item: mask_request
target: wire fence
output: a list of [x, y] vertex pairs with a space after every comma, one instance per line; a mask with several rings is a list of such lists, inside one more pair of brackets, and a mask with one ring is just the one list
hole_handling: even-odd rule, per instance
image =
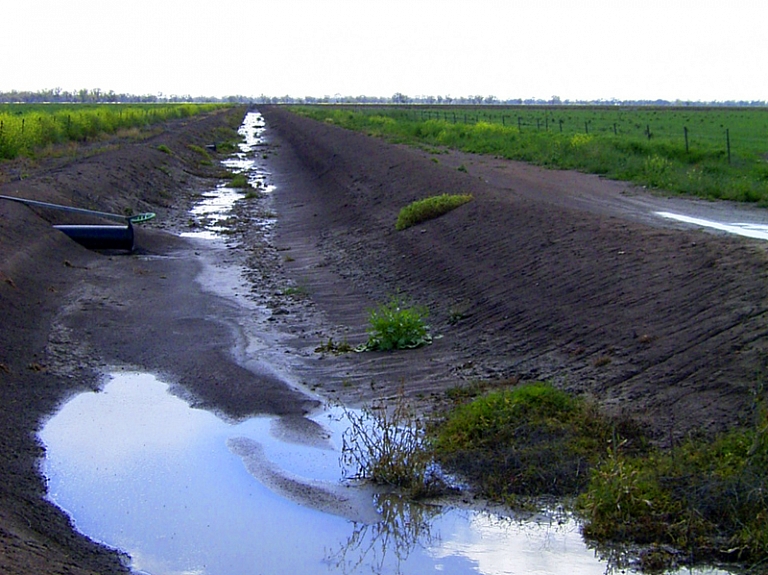
[[456, 124], [475, 125], [482, 122], [513, 128], [520, 132], [538, 132], [569, 135], [577, 134], [667, 142], [683, 148], [688, 152], [696, 148], [721, 151], [730, 163], [735, 156], [768, 159], [768, 109], [716, 109], [710, 108], [698, 110], [661, 109], [645, 110], [641, 109], [621, 110], [557, 107], [551, 108], [506, 108], [486, 110], [480, 107], [463, 107], [389, 106], [360, 108], [366, 113], [379, 113], [408, 121], [424, 121], [433, 120]]

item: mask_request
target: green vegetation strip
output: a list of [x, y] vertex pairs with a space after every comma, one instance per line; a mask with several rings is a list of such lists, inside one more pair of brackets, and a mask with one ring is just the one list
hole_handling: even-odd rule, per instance
[[113, 134], [123, 129], [142, 127], [170, 120], [192, 116], [221, 108], [224, 104], [136, 104], [5, 104], [0, 106], [0, 159], [13, 159], [19, 156], [30, 156], [45, 146], [72, 141], [83, 141], [104, 134]]
[[292, 108], [296, 113], [347, 128], [409, 144], [452, 149], [525, 161], [557, 169], [574, 169], [664, 190], [708, 198], [755, 202], [768, 206], [768, 111], [763, 109], [687, 109], [556, 107], [542, 108], [520, 107], [367, 107], [297, 106]]
[[416, 201], [401, 209], [398, 216], [395, 227], [399, 231], [428, 220], [436, 218], [472, 200], [474, 198], [470, 195], [443, 194]]
[[[613, 542], [648, 545], [658, 550], [668, 546], [685, 553], [688, 561], [741, 561], [765, 565], [768, 561], [768, 412], [762, 407], [756, 408], [756, 425], [752, 428], [734, 430], [713, 440], [691, 439], [668, 450], [651, 447], [633, 422], [603, 417], [593, 404], [570, 396], [542, 382], [506, 390], [491, 392], [455, 406], [432, 432], [434, 454], [446, 469], [468, 478], [488, 497], [510, 503], [520, 503], [520, 497], [576, 496], [576, 508], [585, 521], [584, 535], [600, 544]], [[666, 561], [681, 560], [674, 552], [645, 554], [663, 566]], [[466, 399], [460, 390], [451, 395], [458, 399]], [[606, 547], [607, 556], [615, 553]]]

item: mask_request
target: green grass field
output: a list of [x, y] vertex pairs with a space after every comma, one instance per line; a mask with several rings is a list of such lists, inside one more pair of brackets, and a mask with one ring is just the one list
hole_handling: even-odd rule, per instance
[[0, 159], [13, 159], [22, 155], [30, 156], [49, 145], [73, 141], [84, 141], [102, 134], [112, 134], [124, 129], [146, 126], [172, 119], [186, 117], [209, 111], [222, 106], [221, 104], [17, 104], [0, 104]]
[[323, 106], [297, 106], [292, 109], [299, 114], [395, 141], [434, 147], [436, 151], [443, 147], [525, 161], [557, 169], [574, 169], [672, 192], [714, 199], [727, 199], [768, 205], [768, 108], [683, 108], [546, 106], [367, 106], [345, 107]]

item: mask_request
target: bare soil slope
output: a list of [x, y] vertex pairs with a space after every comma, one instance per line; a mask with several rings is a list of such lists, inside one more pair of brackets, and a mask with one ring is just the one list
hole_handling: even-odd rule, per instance
[[[454, 153], [435, 156], [292, 115], [279, 107], [262, 110], [281, 150], [275, 162], [288, 185], [281, 193], [279, 239], [292, 252], [294, 272], [303, 277], [315, 299], [330, 312], [331, 322], [358, 326], [350, 332], [361, 338], [360, 296], [379, 302], [397, 291], [430, 308], [433, 331], [443, 337], [421, 352], [426, 375], [384, 353], [379, 360], [377, 383], [393, 390], [402, 385], [413, 396], [442, 390], [450, 380], [480, 378], [550, 379], [569, 391], [592, 395], [605, 406], [647, 419], [665, 438], [698, 429], [719, 430], [749, 415], [756, 384], [765, 365], [768, 328], [768, 264], [765, 242], [695, 230], [675, 229], [638, 211], [638, 202], [651, 195], [623, 184], [573, 172], [553, 172], [517, 163]], [[472, 193], [475, 200], [449, 214], [399, 233], [393, 228], [399, 209], [414, 200], [440, 193]], [[455, 169], [463, 163], [469, 173]]]

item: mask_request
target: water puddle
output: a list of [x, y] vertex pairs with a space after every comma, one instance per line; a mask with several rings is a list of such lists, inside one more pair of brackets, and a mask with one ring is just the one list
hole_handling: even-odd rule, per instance
[[682, 222], [696, 225], [746, 237], [757, 239], [768, 240], [768, 224], [756, 223], [724, 223], [667, 212], [655, 212], [655, 214], [664, 218], [671, 219]]
[[[236, 202], [243, 200], [247, 201], [246, 192], [265, 194], [271, 193], [276, 187], [270, 183], [270, 174], [259, 161], [258, 150], [266, 145], [263, 136], [266, 127], [263, 118], [259, 112], [248, 112], [238, 132], [244, 139], [238, 144], [239, 152], [221, 162], [234, 174], [245, 174], [249, 186], [247, 190], [229, 187], [227, 182], [221, 183], [214, 189], [202, 194], [201, 200], [189, 211], [195, 230], [179, 234], [183, 237], [195, 238], [207, 240], [217, 239], [230, 231], [231, 218], [236, 217], [233, 212]], [[253, 224], [264, 227], [274, 222], [271, 218], [264, 218], [259, 222]]]
[[456, 574], [546, 573], [575, 575], [604, 574], [609, 568], [581, 540], [578, 524], [566, 514], [548, 515], [522, 521], [491, 513], [438, 505], [414, 504], [343, 482], [339, 461], [341, 437], [346, 424], [343, 412], [329, 409], [306, 418], [255, 418], [237, 423], [227, 422], [206, 411], [194, 409], [172, 392], [168, 385], [145, 373], [113, 373], [102, 391], [75, 396], [44, 427], [39, 436], [47, 448], [42, 470], [48, 479], [49, 499], [69, 513], [78, 530], [92, 538], [129, 553], [134, 571], [154, 575], [190, 575], [372, 573], [418, 574], [437, 571]]

